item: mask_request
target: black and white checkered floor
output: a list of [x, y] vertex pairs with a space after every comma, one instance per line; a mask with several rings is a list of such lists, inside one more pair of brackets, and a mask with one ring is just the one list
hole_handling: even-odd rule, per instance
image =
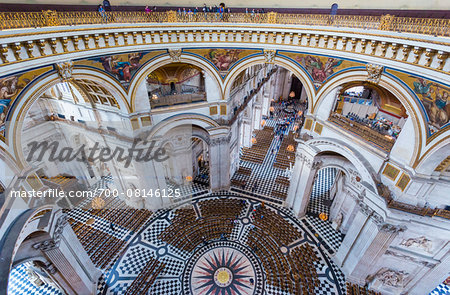
[[[278, 197], [272, 195], [273, 191], [281, 192], [287, 194], [289, 187], [275, 182], [275, 181], [278, 176], [289, 177], [290, 171], [280, 169], [273, 167], [281, 141], [275, 137], [274, 137], [262, 164], [258, 164], [248, 161], [241, 160], [239, 164], [242, 167], [251, 169], [252, 171], [251, 176], [235, 173], [231, 179], [245, 182], [245, 186], [239, 188], [261, 195], [276, 198]], [[268, 119], [266, 121], [266, 126], [272, 127], [276, 126], [280, 122], [276, 120]], [[286, 135], [292, 131], [293, 125], [291, 124], [289, 128], [283, 133]]]
[[306, 216], [302, 219], [307, 227], [311, 229], [313, 232], [318, 234], [323, 241], [326, 249], [330, 254], [334, 254], [340, 246], [344, 237], [341, 233], [332, 228], [330, 220], [322, 220], [318, 218], [319, 214], [323, 212], [329, 215], [331, 202], [326, 202], [330, 200], [329, 192], [334, 182], [337, 171], [335, 168], [324, 168], [318, 171], [312, 190]]
[[[106, 277], [101, 294], [122, 294], [137, 276], [151, 257], [165, 263], [166, 267], [158, 277], [155, 284], [151, 287], [147, 294], [184, 295], [182, 286], [183, 278], [183, 271], [188, 260], [195, 252], [190, 253], [179, 249], [158, 240], [158, 236], [164, 229], [170, 225], [173, 215], [173, 210], [161, 210], [152, 216], [150, 223], [136, 235], [132, 238], [126, 250], [113, 267], [111, 271]], [[327, 295], [336, 294], [344, 294], [345, 278], [338, 268], [329, 259], [324, 251], [316, 247], [317, 239], [288, 209], [275, 206], [267, 205], [273, 210], [279, 213], [285, 219], [299, 230], [305, 238], [294, 242], [287, 247], [297, 247], [305, 243], [309, 244], [320, 259], [315, 263], [320, 283], [316, 290], [315, 294]], [[252, 219], [252, 208], [260, 204], [260, 201], [246, 197], [242, 197], [235, 193], [222, 192], [195, 198], [191, 202], [196, 207], [198, 202], [218, 198], [233, 198], [246, 199], [248, 206], [241, 213], [231, 235], [227, 237], [229, 241], [233, 241], [245, 245], [251, 224], [247, 221]], [[278, 294], [290, 295], [288, 292], [280, 290], [276, 287], [266, 284], [263, 295]]]
[[450, 286], [443, 284], [441, 284], [435, 288], [429, 295], [450, 295]]

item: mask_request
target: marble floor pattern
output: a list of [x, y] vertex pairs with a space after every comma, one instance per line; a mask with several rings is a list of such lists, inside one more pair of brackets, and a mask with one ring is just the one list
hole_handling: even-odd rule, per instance
[[[173, 210], [162, 210], [153, 215], [148, 225], [132, 238], [126, 250], [109, 272], [98, 294], [122, 294], [137, 276], [150, 258], [156, 259], [166, 264], [165, 268], [147, 294], [162, 294], [173, 295], [190, 294], [183, 283], [187, 276], [192, 276], [184, 270], [190, 263], [191, 259], [200, 251], [204, 251], [201, 246], [195, 249], [192, 253], [181, 250], [159, 240], [157, 235], [170, 225], [173, 215]], [[313, 247], [319, 259], [315, 264], [320, 283], [316, 290], [315, 294], [331, 295], [336, 294], [344, 294], [342, 287], [345, 283], [345, 277], [321, 249], [317, 247], [317, 238], [287, 209], [267, 204], [268, 207], [276, 212], [299, 230], [304, 238], [287, 246], [294, 248], [306, 243]], [[213, 198], [235, 198], [247, 200], [248, 207], [238, 218], [239, 222], [235, 223], [233, 234], [227, 238], [227, 243], [233, 243], [247, 249], [246, 242], [251, 222], [252, 209], [260, 204], [259, 200], [246, 197], [241, 197], [237, 194], [230, 194], [226, 192], [195, 198], [192, 203], [195, 208], [199, 202]], [[263, 294], [270, 295], [291, 294], [273, 286], [264, 283], [262, 293], [241, 293], [245, 294]], [[262, 275], [262, 273], [253, 269], [252, 276]], [[255, 277], [255, 283], [266, 280], [262, 277]], [[228, 249], [229, 247], [225, 244], [221, 247]], [[220, 240], [214, 242], [219, 244], [220, 249]]]

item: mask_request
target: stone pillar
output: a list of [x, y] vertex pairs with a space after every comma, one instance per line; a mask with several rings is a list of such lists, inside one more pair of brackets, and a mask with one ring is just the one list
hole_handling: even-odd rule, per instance
[[300, 96], [300, 101], [303, 102], [307, 100], [308, 99], [305, 86], [303, 86], [302, 89]]
[[[282, 95], [285, 100], [289, 95], [292, 83], [292, 76], [287, 70], [285, 76], [285, 77], [283, 90]], [[299, 93], [295, 94], [298, 95], [298, 94]]]
[[34, 244], [33, 248], [41, 251], [44, 256], [52, 263], [47, 266], [47, 270], [57, 284], [62, 288], [66, 294], [95, 294], [97, 290], [97, 283], [101, 273], [94, 265], [73, 231], [67, 224], [67, 217], [63, 214], [57, 219], [53, 235], [51, 239]]
[[115, 162], [108, 161], [106, 164], [112, 176], [113, 182], [113, 188], [117, 189], [119, 193], [125, 193], [126, 187], [124, 182], [122, 178], [123, 177], [122, 173], [119, 172], [118, 166], [114, 159], [113, 160], [111, 160]]
[[305, 215], [316, 173], [320, 165], [320, 162], [314, 162], [314, 156], [298, 147], [296, 157], [287, 198], [286, 201], [287, 205], [292, 208], [298, 217], [301, 217]]
[[214, 136], [210, 137], [210, 146], [209, 150], [210, 156], [210, 185], [212, 191], [223, 190], [229, 189], [230, 185], [230, 148], [229, 146], [230, 142], [230, 138], [227, 133], [222, 135]]
[[262, 129], [261, 123], [262, 119], [262, 114], [261, 107], [260, 105], [256, 105], [254, 108], [253, 113], [253, 124], [254, 130], [258, 130]]
[[321, 120], [325, 121], [329, 118], [330, 114], [334, 109], [334, 107], [336, 103], [338, 94], [339, 94], [342, 87], [340, 86], [334, 89], [327, 94], [320, 103], [316, 117]]
[[[162, 197], [168, 195], [163, 164], [154, 160], [146, 162], [135, 162], [134, 165], [135, 170], [139, 183], [137, 189], [141, 190], [141, 196], [137, 197], [133, 196], [131, 200], [131, 205], [136, 208], [142, 208], [141, 203], [145, 209], [153, 211], [163, 208], [171, 203], [170, 202], [169, 198]], [[160, 197], [156, 196], [158, 189], [159, 191]], [[145, 191], [148, 196], [142, 196]], [[151, 193], [153, 197], [149, 197]]]
[[[271, 91], [266, 91], [263, 96], [262, 101], [262, 116], [268, 116], [269, 114], [269, 110], [270, 106], [271, 98], [269, 95], [269, 92]], [[270, 83], [266, 82], [266, 85]]]
[[383, 255], [388, 247], [399, 231], [403, 231], [405, 227], [384, 223], [383, 218], [375, 212], [366, 204], [361, 202], [360, 209], [356, 215], [345, 237], [343, 242], [336, 255], [333, 259], [343, 271], [349, 281], [360, 285], [364, 285], [369, 274], [372, 273], [372, 268], [377, 260]]

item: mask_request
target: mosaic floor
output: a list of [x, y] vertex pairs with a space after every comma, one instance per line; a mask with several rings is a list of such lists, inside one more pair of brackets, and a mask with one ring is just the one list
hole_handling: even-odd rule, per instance
[[[236, 194], [223, 193], [194, 199], [193, 206], [197, 208], [204, 200], [217, 199], [219, 194], [221, 199], [241, 199], [246, 201], [246, 207], [234, 222], [232, 234], [224, 240], [220, 239], [203, 243], [191, 252], [185, 251], [161, 241], [158, 236], [164, 229], [170, 225], [174, 216], [173, 210], [166, 210], [154, 214], [149, 224], [131, 240], [125, 252], [115, 264], [108, 274], [99, 294], [122, 294], [138, 275], [146, 264], [149, 259], [157, 259], [165, 264], [165, 268], [147, 294], [285, 294], [292, 294], [275, 286], [268, 284], [261, 269], [260, 260], [265, 258], [253, 253], [247, 243], [247, 238], [252, 227], [253, 211], [261, 202], [255, 199], [247, 198], [241, 198]], [[315, 263], [320, 283], [313, 294], [344, 294], [342, 287], [345, 283], [344, 276], [333, 264], [322, 249], [317, 248], [317, 239], [309, 230], [286, 209], [273, 206], [265, 205], [275, 212], [300, 232], [302, 237], [288, 245], [284, 251], [290, 251], [305, 244], [309, 244], [320, 259]], [[280, 248], [279, 256], [285, 255]]]

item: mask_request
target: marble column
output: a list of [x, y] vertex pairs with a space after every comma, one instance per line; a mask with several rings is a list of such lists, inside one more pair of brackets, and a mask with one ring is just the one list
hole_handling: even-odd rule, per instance
[[307, 100], [308, 99], [306, 91], [306, 89], [303, 85], [302, 90], [300, 96], [300, 101], [303, 102]]
[[305, 216], [316, 173], [320, 165], [320, 162], [314, 162], [314, 157], [310, 154], [305, 151], [298, 149], [296, 155], [295, 165], [294, 166], [287, 197], [286, 202], [287, 205], [292, 208], [298, 217]]
[[230, 138], [227, 133], [226, 135], [215, 136], [210, 138], [210, 185], [212, 191], [223, 190], [229, 189], [230, 185], [230, 148], [229, 146], [230, 142]]

